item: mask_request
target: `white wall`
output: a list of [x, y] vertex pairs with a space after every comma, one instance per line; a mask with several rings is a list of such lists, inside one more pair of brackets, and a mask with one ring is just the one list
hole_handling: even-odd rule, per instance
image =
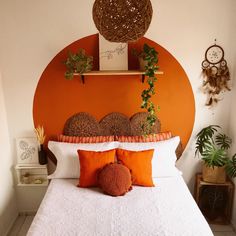
[[7, 232], [14, 221], [18, 214], [16, 203], [15, 195], [15, 191], [13, 187], [12, 166], [13, 162], [11, 157], [11, 153], [9, 141], [8, 129], [6, 113], [3, 93], [1, 77], [0, 73], [0, 158], [1, 162], [0, 167], [0, 220], [0, 235], [4, 236]]
[[[234, 102], [236, 101], [236, 86], [234, 86], [232, 100], [231, 107], [229, 127], [230, 127], [230, 131], [229, 134], [233, 141], [233, 144], [231, 149], [231, 153], [232, 155], [236, 153], [236, 115], [235, 106]], [[236, 228], [236, 188], [235, 190], [234, 196], [234, 200], [233, 213], [232, 222], [235, 228]], [[235, 59], [235, 64], [234, 79], [236, 79], [236, 56]], [[236, 186], [236, 181], [234, 178], [234, 183]]]
[[[72, 42], [80, 38], [97, 32], [93, 22], [91, 13], [94, 0], [70, 0], [66, 2], [62, 0], [35, 1], [27, 0], [9, 0], [0, 2], [0, 66], [2, 67], [3, 81], [8, 118], [11, 146], [15, 137], [33, 134], [32, 105], [35, 88], [42, 72], [51, 59], [63, 48]], [[192, 137], [184, 155], [178, 163], [178, 167], [183, 171], [184, 178], [192, 190], [194, 175], [200, 161], [194, 158], [194, 137], [201, 128], [209, 124], [218, 124], [227, 129], [228, 121], [230, 93], [225, 94], [224, 98], [213, 110], [204, 106], [205, 97], [199, 90], [202, 80], [200, 76], [201, 70], [201, 63], [204, 58], [204, 54], [207, 47], [214, 43], [214, 38], [225, 49], [225, 57], [231, 68], [233, 63], [233, 52], [230, 46], [232, 38], [234, 10], [233, 10], [234, 0], [188, 0], [173, 1], [169, 0], [152, 0], [154, 13], [151, 25], [145, 36], [162, 45], [174, 55], [186, 71], [192, 85], [196, 103], [196, 119]], [[15, 149], [12, 145], [13, 158], [15, 161]]]
[[218, 0], [182, 1], [153, 1], [154, 13], [154, 18], [152, 22], [152, 26], [148, 32], [147, 37], [155, 37], [158, 42], [172, 53], [182, 65], [189, 77], [194, 93], [196, 105], [196, 112], [194, 129], [191, 138], [184, 154], [177, 165], [183, 172], [184, 177], [192, 191], [195, 178], [194, 173], [200, 168], [198, 159], [194, 158], [195, 136], [202, 128], [209, 124], [218, 124], [227, 130], [227, 124], [228, 118], [230, 93], [226, 94], [221, 102], [215, 108], [210, 109], [204, 105], [206, 98], [200, 90], [202, 80], [201, 75], [201, 63], [204, 58], [205, 51], [207, 47], [214, 43], [215, 37], [218, 43], [225, 49], [225, 58], [231, 68], [234, 55], [230, 46], [233, 29], [232, 24], [234, 13], [232, 6], [235, 2], [232, 0], [222, 1]]
[[[236, 153], [236, 108], [235, 104], [236, 98], [236, 54], [236, 49], [235, 45], [236, 39], [236, 15], [233, 21], [233, 31], [231, 47], [234, 52], [234, 68], [231, 72], [231, 76], [233, 80], [233, 88], [232, 92], [230, 108], [229, 125], [229, 134], [232, 139], [233, 143], [232, 141], [231, 153], [232, 155]], [[234, 202], [233, 213], [232, 222], [235, 228], [236, 228], [236, 188], [235, 190], [234, 198]], [[236, 12], [236, 3], [235, 1], [233, 8], [234, 12]], [[236, 177], [234, 180], [235, 186], [236, 184]]]

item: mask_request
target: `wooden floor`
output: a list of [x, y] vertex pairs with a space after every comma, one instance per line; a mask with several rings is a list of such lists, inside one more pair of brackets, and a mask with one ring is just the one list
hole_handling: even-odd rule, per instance
[[236, 234], [233, 229], [231, 225], [210, 225], [211, 228], [214, 234], [214, 236], [236, 236]]
[[9, 233], [8, 236], [26, 236], [26, 235], [31, 224], [33, 220], [34, 216], [35, 215], [28, 215], [30, 216], [23, 215], [19, 215]]
[[[26, 236], [28, 230], [31, 224], [34, 217], [33, 215], [28, 216], [22, 215], [20, 215], [16, 220], [13, 226], [8, 235], [9, 236]], [[214, 232], [214, 236], [236, 236], [236, 234], [233, 230], [233, 228], [229, 225], [210, 225], [213, 232]]]

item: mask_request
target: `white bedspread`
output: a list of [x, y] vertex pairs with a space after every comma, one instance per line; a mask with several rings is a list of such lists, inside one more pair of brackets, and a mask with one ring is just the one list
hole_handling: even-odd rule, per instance
[[213, 236], [212, 232], [196, 204], [181, 176], [176, 177], [155, 179], [156, 187], [151, 188], [139, 187], [134, 187], [132, 191], [121, 197], [113, 197], [105, 195], [97, 189], [80, 188], [76, 187], [77, 180], [65, 179], [53, 179], [39, 209], [29, 230], [28, 236], [74, 236], [78, 235], [85, 236], [165, 236]]

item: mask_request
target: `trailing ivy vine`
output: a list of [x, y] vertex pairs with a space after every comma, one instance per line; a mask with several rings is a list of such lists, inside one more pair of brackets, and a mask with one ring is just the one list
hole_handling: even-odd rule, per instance
[[141, 108], [146, 109], [148, 113], [147, 119], [145, 123], [142, 126], [142, 128], [144, 135], [150, 134], [152, 131], [152, 127], [154, 126], [157, 119], [156, 111], [160, 110], [158, 106], [156, 110], [155, 104], [151, 101], [151, 97], [155, 94], [155, 83], [157, 80], [155, 73], [158, 69], [157, 62], [158, 62], [157, 51], [152, 47], [146, 44], [144, 44], [143, 49], [143, 51], [140, 56], [142, 56], [143, 60], [146, 62], [145, 69], [145, 74], [147, 77], [147, 83], [149, 86], [148, 88], [143, 90], [142, 95], [141, 93], [142, 101]]

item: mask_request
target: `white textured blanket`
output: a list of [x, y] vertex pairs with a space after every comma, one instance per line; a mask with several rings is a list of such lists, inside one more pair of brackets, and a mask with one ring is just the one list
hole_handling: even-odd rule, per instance
[[134, 187], [132, 191], [121, 197], [113, 197], [105, 195], [97, 189], [76, 188], [77, 180], [73, 179], [53, 179], [51, 183], [40, 207], [28, 232], [28, 236], [112, 236], [181, 236], [213, 236], [212, 232], [196, 204], [181, 176], [167, 178], [159, 178], [155, 180], [156, 186], [152, 188], [138, 187]]

